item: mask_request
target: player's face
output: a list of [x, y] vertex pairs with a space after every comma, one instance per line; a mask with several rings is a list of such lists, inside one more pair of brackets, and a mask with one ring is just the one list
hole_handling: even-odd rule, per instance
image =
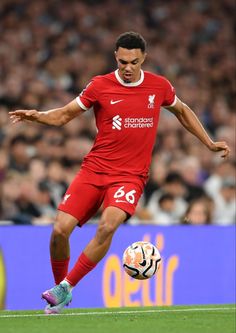
[[131, 49], [131, 50], [120, 47], [119, 47], [117, 51], [115, 53], [116, 60], [118, 65], [119, 73], [120, 76], [123, 81], [127, 83], [135, 82], [139, 80], [140, 78], [140, 74], [141, 66], [145, 59], [147, 53], [143, 53], [140, 49]]

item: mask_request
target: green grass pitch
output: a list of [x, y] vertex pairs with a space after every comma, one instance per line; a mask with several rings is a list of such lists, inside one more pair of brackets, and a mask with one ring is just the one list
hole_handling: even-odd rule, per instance
[[235, 333], [235, 322], [236, 316], [235, 305], [211, 305], [207, 306], [182, 306], [160, 307], [111, 308], [93, 309], [67, 309], [62, 314], [56, 315], [44, 315], [42, 311], [0, 311], [0, 333], [99, 333], [139, 333], [143, 332], [158, 333]]

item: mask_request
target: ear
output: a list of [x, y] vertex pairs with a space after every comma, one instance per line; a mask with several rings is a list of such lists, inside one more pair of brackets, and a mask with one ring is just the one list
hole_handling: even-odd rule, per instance
[[117, 51], [114, 51], [114, 55], [116, 60], [117, 60]]
[[146, 59], [147, 54], [146, 51], [143, 55], [143, 60], [142, 58], [141, 64], [143, 64], [143, 63]]

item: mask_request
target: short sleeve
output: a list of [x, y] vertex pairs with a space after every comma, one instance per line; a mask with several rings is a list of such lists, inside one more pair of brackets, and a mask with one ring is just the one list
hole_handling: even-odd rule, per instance
[[97, 79], [92, 79], [82, 91], [78, 97], [76, 97], [76, 101], [80, 107], [84, 110], [87, 110], [93, 106], [93, 105], [97, 100], [97, 92], [96, 85], [97, 87], [96, 80]]
[[167, 79], [165, 79], [164, 82], [164, 87], [165, 91], [164, 95], [164, 99], [162, 103], [162, 106], [165, 107], [171, 107], [175, 105], [177, 99], [175, 89]]

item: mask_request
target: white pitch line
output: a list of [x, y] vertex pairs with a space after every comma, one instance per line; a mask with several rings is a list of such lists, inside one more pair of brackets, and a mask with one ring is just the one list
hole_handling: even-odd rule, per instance
[[[229, 311], [227, 310], [235, 311], [236, 309], [236, 308], [232, 307], [222, 307], [224, 308], [218, 307], [220, 308], [193, 308], [173, 309], [169, 308], [171, 309], [150, 310], [122, 311], [105, 311], [101, 312], [97, 311], [91, 312], [85, 312], [69, 313], [65, 313], [50, 315], [53, 316], [78, 316], [97, 315], [104, 315], [125, 314], [130, 314], [149, 313], [153, 313], [174, 312], [181, 312], [202, 311]], [[43, 313], [37, 314], [38, 313], [34, 314], [0, 314], [0, 318], [11, 318], [32, 317], [42, 317], [40, 316], [49, 317]]]

